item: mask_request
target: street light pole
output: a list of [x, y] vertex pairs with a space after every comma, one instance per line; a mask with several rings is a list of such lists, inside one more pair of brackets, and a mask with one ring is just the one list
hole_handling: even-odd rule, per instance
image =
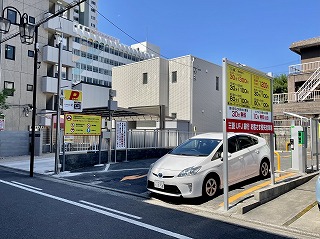
[[37, 89], [37, 72], [38, 66], [37, 68], [38, 60], [38, 26], [36, 26], [35, 29], [34, 49], [34, 61], [33, 90], [33, 100], [32, 123], [32, 130], [31, 143], [30, 162], [30, 177], [33, 177], [34, 172], [34, 168], [35, 142], [35, 127], [36, 115]]

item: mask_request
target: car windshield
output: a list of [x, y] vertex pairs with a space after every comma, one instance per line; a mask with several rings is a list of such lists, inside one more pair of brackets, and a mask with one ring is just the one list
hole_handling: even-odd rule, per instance
[[222, 140], [212, 139], [202, 139], [198, 138], [200, 139], [190, 139], [185, 142], [174, 149], [169, 153], [172, 154], [177, 155], [196, 156], [208, 156], [217, 146], [221, 141]]

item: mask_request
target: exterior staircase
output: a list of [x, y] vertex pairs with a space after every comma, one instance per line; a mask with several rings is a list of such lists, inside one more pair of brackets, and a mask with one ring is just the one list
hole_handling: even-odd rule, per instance
[[317, 88], [320, 84], [320, 66], [299, 89], [296, 93], [297, 93], [297, 101], [303, 101], [307, 99], [308, 99], [308, 97], [313, 91], [317, 89]]

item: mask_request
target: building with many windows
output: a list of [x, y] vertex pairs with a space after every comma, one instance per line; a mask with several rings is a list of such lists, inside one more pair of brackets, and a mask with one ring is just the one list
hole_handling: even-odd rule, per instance
[[79, 23], [92, 29], [97, 29], [98, 20], [97, 15], [98, 17], [97, 6], [98, 4], [98, 0], [89, 0], [85, 3], [80, 4], [80, 6], [75, 7], [74, 12], [74, 16], [73, 20]]
[[[148, 47], [136, 45], [131, 47], [122, 44], [119, 40], [97, 31], [91, 24], [96, 24], [96, 22], [82, 22], [90, 26], [80, 24], [82, 16], [76, 9], [82, 10], [83, 6], [71, 8], [65, 11], [63, 10], [79, 1], [64, 0], [66, 1], [50, 0], [45, 1], [29, 0], [14, 1], [10, 0], [0, 0], [0, 9], [5, 9], [4, 16], [13, 23], [8, 34], [2, 34], [2, 39], [8, 38], [1, 43], [0, 72], [0, 90], [11, 90], [6, 102], [11, 107], [4, 111], [4, 115], [0, 119], [0, 129], [1, 133], [0, 140], [0, 156], [9, 155], [13, 152], [8, 151], [17, 139], [25, 139], [14, 150], [16, 154], [27, 154], [29, 150], [29, 133], [32, 123], [32, 112], [36, 111], [36, 130], [41, 129], [44, 144], [52, 144], [53, 115], [56, 114], [57, 106], [58, 78], [59, 72], [58, 63], [61, 59], [62, 67], [62, 80], [60, 85], [62, 89], [71, 89], [73, 84], [81, 83], [93, 86], [86, 99], [97, 97], [95, 90], [98, 85], [108, 94], [111, 84], [112, 78], [112, 67], [139, 61], [153, 57], [157, 54], [149, 51], [151, 45], [147, 42]], [[37, 50], [34, 50], [34, 44], [26, 45], [21, 43], [19, 36], [10, 37], [12, 33], [18, 32], [21, 15], [26, 12], [29, 24], [35, 24], [60, 11], [62, 12], [59, 16], [43, 22], [39, 28]], [[36, 82], [36, 105], [33, 105], [34, 77], [34, 55], [38, 55]], [[96, 5], [97, 1], [87, 1], [87, 11], [92, 11], [88, 6]], [[59, 46], [60, 41], [63, 47], [59, 55]], [[159, 55], [159, 48], [155, 46], [157, 51]], [[76, 21], [79, 13], [79, 22]], [[99, 90], [103, 95], [103, 90]]]
[[74, 27], [73, 48], [73, 62], [75, 62], [75, 67], [73, 70], [73, 83], [76, 84], [82, 82], [97, 85], [106, 86], [111, 88], [112, 76], [112, 68], [115, 66], [119, 66], [134, 62], [142, 61], [160, 55], [160, 48], [148, 42], [139, 43], [129, 46], [122, 44], [120, 40], [80, 24], [75, 24]]

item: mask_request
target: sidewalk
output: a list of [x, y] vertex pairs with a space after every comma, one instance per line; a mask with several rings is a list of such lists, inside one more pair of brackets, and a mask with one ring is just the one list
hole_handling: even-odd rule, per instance
[[[54, 174], [55, 157], [55, 153], [51, 153], [47, 154], [43, 154], [42, 156], [35, 156], [34, 159], [34, 173], [42, 174], [46, 175], [50, 175]], [[22, 156], [2, 157], [0, 159], [0, 165], [3, 166], [7, 167], [21, 170], [29, 172], [30, 170], [30, 155], [26, 155]]]

